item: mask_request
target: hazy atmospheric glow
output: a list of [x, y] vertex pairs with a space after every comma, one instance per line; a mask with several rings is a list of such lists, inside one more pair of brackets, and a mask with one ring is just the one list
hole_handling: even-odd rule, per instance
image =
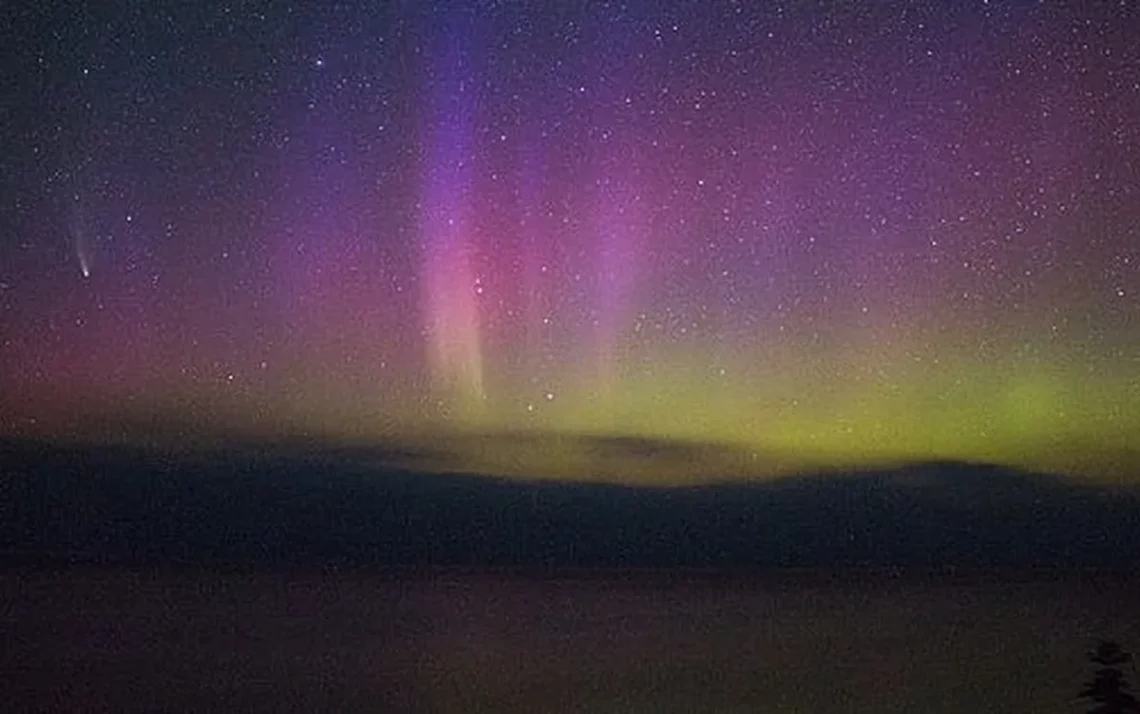
[[995, 460], [1094, 475], [1128, 473], [1140, 445], [1140, 22], [1127, 3], [1078, 9], [1014, 0], [984, 3], [713, 3], [536, 4], [346, 3], [268, 11], [240, 8], [40, 10], [0, 31], [0, 54], [14, 79], [0, 141], [0, 429], [11, 434], [127, 433], [148, 429], [328, 435], [380, 441], [413, 434], [513, 430], [647, 436], [745, 445], [755, 452], [837, 460], [940, 456]]

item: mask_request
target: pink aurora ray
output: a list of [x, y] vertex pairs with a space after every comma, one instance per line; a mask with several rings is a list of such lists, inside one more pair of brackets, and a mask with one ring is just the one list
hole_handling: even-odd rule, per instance
[[423, 250], [423, 278], [425, 289], [425, 324], [428, 343], [428, 361], [433, 384], [448, 407], [457, 409], [464, 418], [476, 418], [483, 413], [485, 400], [482, 317], [478, 301], [484, 286], [474, 270], [475, 249], [472, 186], [471, 142], [474, 88], [468, 85], [471, 42], [465, 41], [470, 33], [459, 27], [464, 17], [457, 15], [451, 32], [443, 34], [433, 70], [425, 128], [427, 156], [423, 171], [423, 192], [420, 207], [420, 227]]

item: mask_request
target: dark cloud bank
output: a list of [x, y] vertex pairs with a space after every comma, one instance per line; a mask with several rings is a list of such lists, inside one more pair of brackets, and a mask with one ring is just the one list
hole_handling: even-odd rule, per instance
[[741, 568], [766, 567], [1078, 567], [1131, 568], [1140, 549], [1140, 489], [1105, 487], [982, 464], [931, 462], [874, 470], [809, 474], [755, 483], [656, 488], [426, 473], [378, 464], [408, 459], [406, 454], [381, 450], [233, 448], [185, 453], [120, 446], [64, 446], [9, 440], [0, 451], [0, 541], [8, 561], [260, 566], [379, 566]]

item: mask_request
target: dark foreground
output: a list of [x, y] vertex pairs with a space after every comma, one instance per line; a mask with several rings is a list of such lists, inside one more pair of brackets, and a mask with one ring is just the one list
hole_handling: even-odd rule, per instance
[[4, 711], [433, 712], [1074, 712], [1082, 709], [1073, 699], [1088, 671], [1085, 654], [1097, 636], [1115, 637], [1134, 649], [1140, 637], [1140, 578], [1084, 572], [823, 572], [783, 571], [754, 576], [605, 571], [526, 574], [504, 571], [208, 571], [85, 566], [59, 569], [9, 568], [0, 575], [3, 641], [0, 677]]
[[56, 562], [138, 566], [178, 563], [208, 567], [402, 567], [411, 566], [633, 568], [941, 568], [1135, 568], [1140, 550], [1140, 488], [1112, 488], [984, 464], [933, 462], [848, 473], [809, 474], [755, 483], [724, 483], [684, 488], [636, 488], [603, 483], [533, 482], [384, 467], [382, 450], [235, 449], [176, 453], [118, 446], [69, 446], [0, 440], [0, 564]]

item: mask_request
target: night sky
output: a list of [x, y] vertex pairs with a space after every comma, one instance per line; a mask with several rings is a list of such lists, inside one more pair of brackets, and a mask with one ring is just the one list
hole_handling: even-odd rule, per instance
[[334, 3], [15, 3], [0, 26], [0, 434], [66, 436], [143, 430], [399, 441], [409, 435], [529, 431], [713, 442], [831, 461], [940, 457], [988, 460], [1095, 476], [1121, 472], [1140, 449], [1140, 9], [1132, 2], [507, 2], [349, 2]]

